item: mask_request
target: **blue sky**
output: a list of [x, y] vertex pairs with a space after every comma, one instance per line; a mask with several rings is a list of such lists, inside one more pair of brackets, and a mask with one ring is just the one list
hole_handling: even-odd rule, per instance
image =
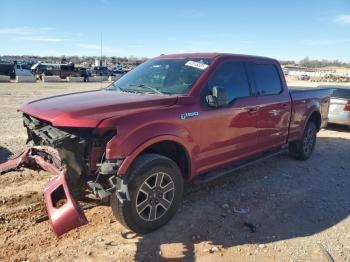
[[298, 60], [308, 56], [312, 58], [338, 59], [350, 63], [350, 0], [278, 0], [194, 1], [151, 1], [116, 1], [110, 0], [82, 1], [46, 1], [12, 0], [0, 2], [0, 55], [21, 55], [25, 54], [38, 55], [100, 55], [100, 33], [103, 33], [103, 54], [119, 56], [144, 56], [151, 57], [163, 54], [186, 52], [225, 52], [261, 55], [284, 59], [293, 59]]

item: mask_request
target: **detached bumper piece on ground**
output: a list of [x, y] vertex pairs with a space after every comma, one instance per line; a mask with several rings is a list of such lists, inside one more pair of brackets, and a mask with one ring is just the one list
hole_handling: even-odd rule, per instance
[[27, 149], [17, 157], [6, 162], [0, 165], [0, 175], [21, 166], [33, 167], [38, 166], [45, 170], [53, 173], [56, 175], [49, 181], [44, 190], [44, 196], [50, 222], [53, 230], [56, 235], [59, 236], [67, 232], [72, 229], [76, 228], [85, 224], [88, 222], [81, 208], [76, 200], [70, 194], [66, 178], [67, 174], [67, 170], [65, 166], [61, 164], [60, 158], [56, 150], [50, 147], [40, 146], [36, 146]]

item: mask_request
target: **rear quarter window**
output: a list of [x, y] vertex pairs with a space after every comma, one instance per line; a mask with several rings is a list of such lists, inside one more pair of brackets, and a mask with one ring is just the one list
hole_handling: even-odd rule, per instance
[[253, 69], [253, 73], [255, 85], [256, 87], [256, 91], [258, 95], [271, 95], [278, 94], [282, 91], [282, 87], [280, 79], [279, 74], [276, 67], [272, 64], [253, 64], [252, 69]]

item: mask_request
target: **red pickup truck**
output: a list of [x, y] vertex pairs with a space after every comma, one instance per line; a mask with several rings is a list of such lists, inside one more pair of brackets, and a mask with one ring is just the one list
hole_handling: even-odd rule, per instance
[[106, 88], [99, 90], [60, 95], [34, 100], [21, 106], [25, 126], [28, 133], [28, 141], [33, 141], [33, 146], [29, 148], [19, 157], [0, 166], [0, 171], [5, 171], [21, 164], [36, 165], [58, 174], [45, 187], [45, 199], [51, 224], [55, 233], [59, 235], [87, 222], [85, 216], [69, 190], [83, 180], [98, 197], [109, 200], [114, 214], [123, 225], [138, 233], [145, 233], [155, 230], [170, 220], [181, 203], [184, 181], [199, 176], [206, 181], [222, 176], [250, 163], [288, 150], [295, 159], [305, 160], [310, 157], [315, 147], [317, 133], [327, 122], [329, 103], [329, 89], [289, 91], [279, 63], [274, 59], [252, 56], [214, 53], [210, 54], [189, 54], [163, 55], [145, 62]]

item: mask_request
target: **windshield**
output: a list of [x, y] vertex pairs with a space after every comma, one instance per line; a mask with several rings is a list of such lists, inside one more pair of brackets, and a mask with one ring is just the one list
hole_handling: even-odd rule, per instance
[[106, 88], [108, 90], [120, 90], [125, 92], [148, 93], [166, 94], [170, 95], [179, 94], [187, 94], [190, 89], [200, 76], [206, 69], [213, 59], [205, 58], [186, 58], [184, 59], [152, 59], [140, 65]]

